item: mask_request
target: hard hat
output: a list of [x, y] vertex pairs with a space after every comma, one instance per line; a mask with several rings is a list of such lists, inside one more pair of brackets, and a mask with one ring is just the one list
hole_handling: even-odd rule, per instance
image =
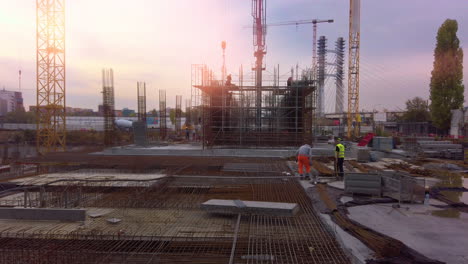
[[342, 139], [340, 138], [336, 138], [336, 141], [342, 141]]

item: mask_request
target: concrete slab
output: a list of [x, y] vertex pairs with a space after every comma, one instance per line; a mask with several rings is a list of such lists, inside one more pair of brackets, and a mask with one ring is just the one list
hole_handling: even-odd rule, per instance
[[128, 147], [120, 147], [110, 148], [100, 152], [92, 153], [95, 155], [133, 155], [170, 156], [194, 156], [217, 157], [277, 157], [279, 158], [295, 156], [296, 149], [289, 149], [285, 148], [279, 149], [206, 149], [204, 150], [195, 146], [177, 147], [171, 146], [145, 148], [132, 146]]
[[332, 182], [326, 183], [330, 186], [334, 188], [341, 189], [339, 190], [344, 190], [345, 187], [344, 182], [345, 181], [334, 181]]
[[[156, 171], [151, 173], [127, 173], [112, 169], [92, 170], [83, 169], [78, 171], [52, 173], [35, 176], [16, 179], [13, 182], [19, 185], [41, 185], [53, 182], [51, 186], [60, 186], [73, 184], [83, 180], [91, 180], [98, 181], [94, 183], [88, 182], [87, 185], [89, 186], [93, 185], [97, 186], [102, 185], [101, 180], [111, 182], [113, 187], [145, 187], [155, 183], [152, 179], [156, 180], [166, 177], [166, 174], [160, 173]], [[58, 181], [64, 179], [67, 181]], [[76, 182], [72, 181], [76, 179]], [[106, 183], [108, 187], [110, 185]]]
[[281, 203], [269, 202], [247, 201], [241, 201], [244, 206], [239, 206], [237, 201], [235, 200], [212, 199], [202, 203], [201, 208], [209, 212], [220, 213], [234, 214], [245, 213], [262, 214], [266, 215], [285, 216], [294, 216], [298, 212], [299, 208], [296, 203]]
[[[297, 148], [280, 148], [272, 149], [274, 148], [242, 149], [234, 149], [227, 146], [223, 148], [204, 149], [200, 146], [196, 146], [189, 144], [171, 144], [173, 145], [161, 146], [143, 147], [131, 145], [120, 147], [114, 147], [103, 150], [105, 151], [93, 153], [95, 155], [141, 155], [164, 156], [203, 156], [226, 157], [290, 157], [295, 155]], [[328, 146], [315, 147], [312, 150], [312, 156], [334, 156], [334, 150], [333, 146]]]
[[306, 190], [311, 187], [312, 187], [316, 186], [310, 182], [312, 181], [304, 180], [300, 180], [300, 183], [302, 187]]
[[86, 210], [78, 209], [67, 209], [45, 208], [0, 208], [0, 219], [28, 220], [44, 220], [67, 221], [84, 221], [86, 217]]
[[[350, 218], [370, 228], [399, 240], [427, 257], [448, 263], [468, 264], [468, 252], [466, 249], [466, 239], [468, 236], [468, 214], [458, 212], [458, 214], [439, 214], [438, 212], [443, 210], [435, 207], [416, 204], [402, 204], [402, 208], [396, 209], [387, 204], [385, 205], [368, 205], [352, 207], [348, 208]], [[431, 200], [430, 204], [435, 204], [436, 200]]]
[[335, 237], [347, 254], [353, 264], [364, 264], [369, 259], [373, 259], [374, 252], [365, 245], [359, 240], [345, 231], [335, 223], [332, 220], [329, 215], [325, 214], [320, 214], [321, 219], [327, 226], [329, 230], [333, 233]]
[[347, 202], [353, 201], [354, 199], [353, 197], [347, 196], [342, 196], [340, 199], [341, 203], [345, 204]]
[[102, 208], [96, 208], [88, 210], [87, 214], [89, 217], [94, 218], [100, 217], [110, 213], [114, 211], [114, 209]]

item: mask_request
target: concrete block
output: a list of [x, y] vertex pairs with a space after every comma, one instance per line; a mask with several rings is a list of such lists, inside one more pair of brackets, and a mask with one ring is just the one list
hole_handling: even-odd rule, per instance
[[67, 209], [45, 208], [0, 208], [0, 219], [26, 220], [35, 220], [70, 221], [84, 221], [86, 216], [86, 210], [80, 209]]
[[360, 162], [369, 162], [370, 160], [370, 153], [369, 149], [366, 149], [362, 148], [357, 150], [357, 161]]
[[294, 216], [298, 212], [299, 208], [296, 203], [285, 203], [269, 202], [247, 201], [242, 201], [243, 206], [238, 206], [239, 202], [232, 200], [211, 199], [202, 204], [201, 208], [209, 212], [229, 214], [240, 214], [244, 213], [253, 214], [265, 215], [284, 216]]
[[345, 192], [348, 193], [366, 194], [380, 196], [382, 191], [381, 180], [381, 176], [377, 174], [363, 173], [346, 173], [344, 181], [345, 185]]
[[148, 144], [147, 139], [147, 130], [146, 123], [139, 121], [135, 122], [134, 121], [132, 125], [133, 127], [134, 137], [135, 145], [140, 146], [145, 146]]

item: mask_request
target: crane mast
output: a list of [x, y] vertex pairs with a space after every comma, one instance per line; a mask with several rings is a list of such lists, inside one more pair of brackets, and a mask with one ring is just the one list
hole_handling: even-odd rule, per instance
[[348, 63], [349, 61], [348, 72], [348, 100], [347, 123], [347, 134], [348, 138], [359, 136], [359, 125], [360, 121], [359, 110], [359, 80], [360, 38], [360, 10], [361, 0], [350, 0], [349, 36], [349, 56]]
[[252, 0], [253, 31], [254, 41], [254, 48], [255, 46], [254, 55], [256, 58], [255, 66], [253, 69], [255, 72], [256, 100], [255, 106], [256, 108], [256, 126], [257, 130], [261, 130], [261, 120], [262, 84], [262, 71], [264, 70], [263, 65], [263, 58], [266, 53], [265, 37], [266, 35], [266, 0]]

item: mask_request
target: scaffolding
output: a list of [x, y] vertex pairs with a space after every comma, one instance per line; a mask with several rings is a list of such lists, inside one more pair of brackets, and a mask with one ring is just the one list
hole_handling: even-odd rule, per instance
[[165, 139], [167, 135], [166, 113], [166, 91], [164, 90], [159, 90], [159, 110], [160, 130], [160, 140], [165, 140]]
[[114, 88], [113, 75], [113, 69], [105, 69], [102, 71], [103, 83], [103, 105], [104, 127], [104, 142], [105, 146], [111, 146], [114, 144], [115, 132], [114, 122], [115, 114]]
[[138, 121], [140, 121], [146, 124], [147, 113], [146, 110], [146, 83], [144, 82], [137, 82], [137, 94], [138, 114]]
[[[315, 95], [316, 88], [313, 81], [307, 79], [308, 74], [303, 74], [300, 80], [281, 81], [277, 69], [273, 78], [267, 80], [267, 85], [259, 87], [252, 82], [256, 79], [244, 80], [242, 69], [239, 74], [239, 81], [228, 85], [219, 80], [215, 79], [211, 71], [204, 65], [192, 65], [192, 85], [197, 91], [191, 93], [199, 98], [192, 98], [192, 112], [196, 112], [199, 121], [201, 120], [204, 147], [224, 146], [253, 147], [298, 146], [305, 142], [312, 143], [312, 118], [314, 114], [316, 102]], [[258, 105], [258, 95], [262, 104]], [[261, 113], [259, 119], [257, 113]]]

